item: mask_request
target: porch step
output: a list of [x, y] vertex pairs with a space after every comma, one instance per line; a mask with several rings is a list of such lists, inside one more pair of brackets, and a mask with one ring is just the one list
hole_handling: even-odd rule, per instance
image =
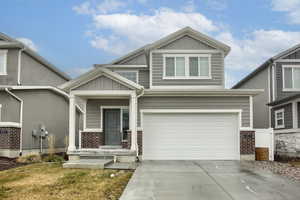
[[122, 149], [122, 146], [114, 145], [103, 145], [105, 146], [100, 146], [99, 149], [104, 149], [102, 150], [109, 149]]
[[105, 166], [105, 169], [111, 169], [126, 170], [133, 170], [137, 168], [138, 164], [139, 163], [133, 162], [117, 162], [115, 163], [111, 163]]
[[63, 164], [63, 168], [81, 168], [98, 169], [104, 169], [105, 167], [106, 166], [112, 163], [113, 163], [113, 159], [81, 159], [77, 160], [71, 160]]

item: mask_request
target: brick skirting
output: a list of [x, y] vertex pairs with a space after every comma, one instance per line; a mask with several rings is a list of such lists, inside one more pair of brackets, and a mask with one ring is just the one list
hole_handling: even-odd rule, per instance
[[10, 127], [0, 127], [0, 149], [10, 149], [14, 150], [16, 149], [20, 149], [20, 128]]
[[103, 132], [81, 132], [81, 148], [99, 148], [99, 146], [104, 145], [105, 140]]
[[243, 155], [255, 154], [255, 131], [240, 131], [240, 154]]
[[142, 140], [143, 134], [143, 132], [142, 131], [138, 131], [137, 134], [137, 141], [138, 145], [139, 155], [142, 155], [143, 151], [143, 148], [142, 150], [143, 146]]

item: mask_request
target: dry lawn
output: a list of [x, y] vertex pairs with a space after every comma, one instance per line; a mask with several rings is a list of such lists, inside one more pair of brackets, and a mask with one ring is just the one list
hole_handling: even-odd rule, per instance
[[[55, 164], [39, 163], [24, 166], [4, 171], [0, 171], [0, 199], [11, 200], [71, 200], [116, 200], [120, 197], [132, 174], [132, 171], [112, 170], [100, 170], [78, 169], [63, 169], [60, 164]], [[115, 174], [112, 178], [111, 174]]]

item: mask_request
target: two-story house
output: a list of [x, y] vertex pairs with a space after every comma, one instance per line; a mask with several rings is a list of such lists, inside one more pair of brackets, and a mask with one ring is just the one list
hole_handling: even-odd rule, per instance
[[290, 158], [300, 157], [300, 44], [288, 49], [269, 59], [255, 70], [235, 85], [233, 88], [264, 89], [265, 92], [258, 95], [253, 99], [254, 104], [253, 117], [254, 128], [267, 128], [271, 127], [274, 128], [275, 138], [275, 154], [278, 156]]
[[[262, 90], [244, 89], [224, 89], [224, 60], [230, 51], [230, 47], [193, 29], [186, 27], [155, 42], [147, 45], [107, 64], [97, 65], [90, 71], [58, 87], [70, 94], [69, 146], [68, 153], [72, 160], [83, 155], [99, 154], [104, 153], [114, 155], [136, 155], [145, 160], [189, 160], [193, 159], [218, 160], [238, 160], [242, 158], [253, 158], [255, 144], [252, 106], [253, 96], [259, 94]], [[83, 128], [80, 135], [76, 135], [75, 114], [76, 105], [80, 106], [83, 112]], [[79, 142], [79, 148], [75, 145]]]
[[20, 42], [4, 34], [0, 33], [0, 156], [15, 157], [30, 153], [47, 152], [48, 136], [53, 135], [56, 151], [64, 151], [65, 144], [64, 143], [65, 138], [68, 134], [68, 123], [69, 101], [68, 94], [58, 89], [57, 86], [70, 80], [69, 76], [59, 70], [43, 58]]

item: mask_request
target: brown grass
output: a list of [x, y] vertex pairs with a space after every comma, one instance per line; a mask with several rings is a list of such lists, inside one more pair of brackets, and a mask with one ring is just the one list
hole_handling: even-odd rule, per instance
[[[0, 172], [0, 199], [11, 200], [41, 200], [39, 199], [48, 200], [88, 200], [92, 199], [103, 200], [116, 200], [120, 197], [132, 174], [132, 171], [104, 170], [72, 169], [63, 169], [60, 164], [54, 164], [36, 163], [38, 164], [33, 164]], [[111, 174], [116, 175], [111, 179]]]

